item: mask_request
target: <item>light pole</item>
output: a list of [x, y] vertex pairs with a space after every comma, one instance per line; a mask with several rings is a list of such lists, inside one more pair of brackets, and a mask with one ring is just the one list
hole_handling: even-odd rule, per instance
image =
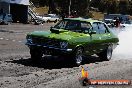
[[69, 2], [69, 17], [71, 14], [71, 0]]
[[11, 1], [9, 0], [8, 5], [9, 3], [9, 15], [10, 13], [10, 5]]

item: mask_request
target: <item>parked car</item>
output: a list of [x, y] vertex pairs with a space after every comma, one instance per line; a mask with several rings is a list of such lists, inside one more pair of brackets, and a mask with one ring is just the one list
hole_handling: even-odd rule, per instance
[[115, 20], [111, 19], [104, 19], [104, 22], [110, 27], [114, 27], [114, 24]]
[[36, 15], [34, 19], [36, 22], [36, 24], [41, 24], [46, 23], [48, 19], [44, 19], [42, 16], [38, 15]]
[[10, 14], [6, 14], [2, 13], [4, 14], [0, 14], [0, 24], [7, 24], [12, 23], [13, 19], [12, 21], [12, 15]]
[[131, 26], [132, 25], [132, 21], [130, 20], [128, 21], [123, 21], [125, 22], [120, 24], [120, 25], [125, 27], [126, 26]]
[[37, 61], [41, 59], [44, 53], [46, 55], [48, 54], [58, 56], [70, 56], [71, 62], [74, 62], [74, 64], [79, 65], [84, 61], [83, 55], [91, 55], [96, 54], [103, 60], [110, 60], [112, 56], [112, 52], [114, 48], [118, 44], [119, 40], [118, 38], [110, 29], [104, 22], [96, 20], [89, 19], [73, 18], [64, 18], [66, 19], [62, 20], [59, 22], [53, 27], [48, 31], [35, 31], [28, 34], [27, 34], [26, 38], [27, 40], [26, 45], [29, 47], [32, 60], [35, 61]]
[[55, 22], [55, 24], [58, 20], [59, 22], [59, 16], [55, 14], [48, 14], [44, 16], [43, 15], [43, 19], [47, 20], [47, 22]]
[[[107, 25], [108, 27], [113, 28], [114, 27], [115, 28], [116, 27], [117, 29], [116, 23], [115, 25], [116, 20], [110, 19], [104, 19], [104, 21]], [[117, 27], [124, 28], [125, 26], [125, 24], [119, 23], [119, 26]]]
[[46, 22], [48, 22], [48, 19], [52, 18], [47, 15], [43, 15], [45, 16], [42, 16], [42, 19]]

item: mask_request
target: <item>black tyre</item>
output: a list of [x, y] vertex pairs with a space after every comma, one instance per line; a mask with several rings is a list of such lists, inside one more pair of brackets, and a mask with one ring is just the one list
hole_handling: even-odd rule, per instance
[[5, 22], [2, 24], [7, 25], [8, 25], [8, 22]]
[[33, 62], [40, 61], [42, 58], [42, 54], [43, 56], [41, 49], [30, 48], [30, 51], [31, 59]]
[[47, 23], [51, 22], [49, 21], [51, 20], [47, 20]]
[[109, 61], [111, 59], [113, 50], [113, 46], [111, 45], [109, 45], [104, 51], [98, 54], [98, 55], [101, 59], [102, 60]]
[[57, 18], [54, 22], [55, 24], [57, 22]]
[[74, 52], [73, 56], [73, 60], [74, 64], [78, 66], [82, 64], [83, 60], [83, 48], [81, 47], [80, 47], [76, 48], [76, 50]]

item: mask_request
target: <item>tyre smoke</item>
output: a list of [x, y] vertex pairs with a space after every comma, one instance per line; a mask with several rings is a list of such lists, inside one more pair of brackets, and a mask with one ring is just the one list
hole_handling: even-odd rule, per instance
[[119, 44], [115, 49], [113, 52], [113, 57], [112, 58], [113, 60], [120, 59], [131, 59], [132, 57], [132, 25], [130, 26], [126, 26], [126, 27], [122, 29], [118, 29], [115, 31], [118, 35], [119, 39]]

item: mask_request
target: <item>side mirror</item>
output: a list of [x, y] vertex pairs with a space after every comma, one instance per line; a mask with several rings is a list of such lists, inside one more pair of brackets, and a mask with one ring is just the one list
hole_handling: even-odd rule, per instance
[[92, 34], [96, 34], [96, 31], [92, 31], [89, 33], [91, 37]]

